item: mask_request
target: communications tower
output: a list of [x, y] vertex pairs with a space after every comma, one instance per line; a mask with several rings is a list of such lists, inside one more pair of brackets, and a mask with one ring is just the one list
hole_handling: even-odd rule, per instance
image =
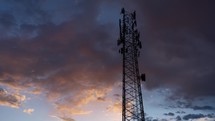
[[143, 102], [141, 88], [141, 84], [140, 80], [146, 81], [145, 80], [145, 74], [140, 75], [139, 71], [138, 62], [138, 57], [140, 56], [140, 52], [139, 49], [143, 48], [139, 39], [140, 35], [136, 27], [137, 26], [136, 21], [136, 13], [135, 11], [131, 13], [127, 11], [125, 11], [124, 7], [121, 11], [122, 17], [123, 18], [119, 20], [120, 36], [116, 44], [122, 48], [119, 49], [119, 53], [123, 55], [123, 76], [122, 103], [122, 121], [145, 121], [144, 115]]

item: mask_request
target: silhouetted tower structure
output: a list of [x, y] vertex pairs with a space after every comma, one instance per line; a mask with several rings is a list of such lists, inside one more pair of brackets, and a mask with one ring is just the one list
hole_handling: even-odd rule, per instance
[[123, 80], [122, 101], [122, 121], [145, 121], [144, 115], [143, 102], [141, 88], [141, 84], [140, 80], [146, 81], [145, 80], [145, 76], [144, 74], [140, 75], [139, 71], [138, 62], [138, 58], [140, 54], [139, 48], [140, 50], [142, 47], [139, 37], [140, 35], [136, 27], [137, 26], [136, 21], [136, 13], [135, 11], [131, 13], [130, 13], [123, 8], [121, 11], [122, 17], [123, 18], [119, 20], [120, 36], [117, 43], [117, 44], [122, 47], [119, 49], [119, 54], [120, 52], [123, 56]]

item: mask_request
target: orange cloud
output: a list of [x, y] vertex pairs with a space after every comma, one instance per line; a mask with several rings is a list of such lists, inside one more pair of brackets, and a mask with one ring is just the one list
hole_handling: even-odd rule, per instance
[[28, 114], [32, 114], [35, 110], [31, 108], [29, 109], [24, 109], [23, 112]]
[[38, 95], [42, 93], [41, 89], [36, 88], [36, 89], [31, 90], [31, 92], [29, 93], [33, 94]]
[[78, 107], [80, 107], [84, 105], [86, 105], [90, 102], [95, 101], [102, 101], [99, 99], [105, 99], [106, 94], [112, 90], [111, 88], [106, 88], [102, 89], [91, 89], [82, 91], [78, 94], [77, 95], [75, 98], [76, 99], [72, 99], [75, 106], [76, 105]]
[[82, 109], [83, 107], [88, 105], [90, 103], [96, 101], [101, 101], [97, 99], [100, 98], [104, 98], [109, 91], [111, 91], [111, 88], [106, 88], [102, 89], [96, 89], [80, 90], [76, 95], [69, 97], [66, 99], [64, 99], [64, 102], [59, 102], [55, 103], [56, 112], [55, 112], [58, 116], [62, 116], [81, 115], [85, 115], [89, 114], [93, 112], [93, 110], [86, 110]]
[[16, 93], [14, 94], [10, 93], [5, 90], [0, 88], [0, 105], [5, 106], [11, 107], [14, 108], [18, 108], [22, 105], [20, 104], [26, 100], [26, 96], [24, 95], [16, 94]]
[[110, 105], [107, 107], [107, 111], [111, 112], [120, 113], [121, 113], [122, 109], [122, 103], [120, 102], [115, 102], [114, 104]]
[[61, 114], [68, 115], [84, 115], [89, 114], [93, 111], [88, 111], [80, 109], [80, 108], [68, 106], [69, 105], [59, 104], [56, 106], [57, 111], [56, 114], [57, 112], [60, 116]]

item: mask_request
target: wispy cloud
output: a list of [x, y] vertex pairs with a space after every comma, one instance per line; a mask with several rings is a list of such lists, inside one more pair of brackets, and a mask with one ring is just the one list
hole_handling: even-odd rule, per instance
[[63, 120], [61, 121], [76, 121], [74, 119], [66, 117], [61, 117], [59, 118]]
[[75, 120], [69, 117], [60, 117], [52, 115], [49, 117], [52, 117], [58, 119], [62, 121], [75, 121]]

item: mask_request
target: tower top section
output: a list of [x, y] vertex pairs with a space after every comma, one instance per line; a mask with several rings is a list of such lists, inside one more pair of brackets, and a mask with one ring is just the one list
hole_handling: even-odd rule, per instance
[[[133, 45], [131, 46], [135, 47], [134, 49], [139, 53], [139, 51], [138, 50], [142, 48], [142, 46], [141, 42], [139, 38], [140, 38], [140, 34], [138, 30], [137, 29], [136, 15], [136, 11], [132, 12], [131, 13], [127, 11], [126, 11], [123, 7], [121, 11], [122, 19], [119, 19], [119, 25], [120, 33], [119, 38], [117, 42], [118, 47], [119, 46], [123, 46], [124, 50], [122, 49], [119, 50], [119, 53], [123, 54], [123, 53], [127, 52], [126, 49], [127, 49], [126, 46], [127, 42], [130, 41], [129, 43], [133, 43]], [[124, 44], [125, 46], [125, 48], [124, 48]], [[139, 56], [139, 54], [137, 55]]]

